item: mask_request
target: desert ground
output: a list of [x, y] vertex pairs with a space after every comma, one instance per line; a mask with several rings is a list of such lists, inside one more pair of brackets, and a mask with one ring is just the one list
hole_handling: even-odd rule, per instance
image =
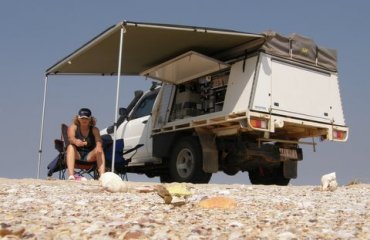
[[[81, 181], [22, 179], [8, 179], [0, 178], [0, 239], [202, 239], [370, 239], [370, 184], [355, 183], [345, 186], [339, 186], [335, 191], [323, 191], [320, 186], [268, 186], [235, 184], [231, 185], [213, 184], [167, 184], [132, 182], [127, 182], [128, 190], [123, 192], [110, 192], [103, 188], [100, 182], [95, 180]], [[169, 189], [170, 187], [181, 189], [187, 193], [171, 193], [173, 200], [166, 203], [159, 189]]]

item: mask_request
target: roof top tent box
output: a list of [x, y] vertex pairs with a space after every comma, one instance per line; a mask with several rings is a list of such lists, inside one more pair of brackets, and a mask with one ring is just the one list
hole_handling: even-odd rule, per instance
[[[148, 75], [154, 78], [165, 79], [171, 84], [164, 84], [159, 102], [154, 129], [164, 128], [194, 122], [206, 121], [212, 118], [222, 117], [252, 111], [273, 114], [281, 116], [343, 126], [345, 125], [340, 96], [336, 66], [336, 56], [334, 51], [317, 47], [312, 40], [297, 35], [293, 35], [287, 38], [274, 33], [267, 33], [267, 40], [263, 45], [253, 51], [245, 57], [238, 58], [226, 64], [218, 59], [214, 59], [195, 52], [190, 52], [148, 70], [144, 75]], [[210, 91], [218, 91], [224, 89], [221, 105], [217, 105], [217, 100], [213, 106], [208, 99], [203, 97]], [[210, 90], [204, 91], [206, 81], [210, 81]], [[176, 62], [181, 63], [189, 69], [181, 68]], [[194, 65], [198, 71], [194, 71]], [[213, 99], [217, 99], [217, 94]]]

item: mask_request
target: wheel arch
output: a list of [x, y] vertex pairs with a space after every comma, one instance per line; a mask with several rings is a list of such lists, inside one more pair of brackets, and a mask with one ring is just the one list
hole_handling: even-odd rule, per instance
[[153, 156], [156, 157], [161, 158], [165, 163], [171, 155], [175, 145], [181, 139], [185, 137], [193, 136], [197, 140], [200, 145], [202, 154], [203, 166], [203, 171], [209, 173], [215, 173], [219, 170], [218, 151], [216, 144], [215, 136], [207, 131], [200, 129], [196, 129], [196, 130], [172, 132], [168, 133], [153, 135]]
[[171, 155], [174, 146], [178, 140], [184, 137], [190, 136], [194, 136], [194, 131], [181, 131], [177, 132], [173, 132], [153, 135], [153, 156], [156, 157], [163, 159], [168, 159]]

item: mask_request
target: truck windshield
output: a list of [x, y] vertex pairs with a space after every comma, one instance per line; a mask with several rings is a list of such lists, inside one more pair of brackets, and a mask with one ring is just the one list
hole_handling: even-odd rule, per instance
[[134, 119], [146, 116], [151, 114], [152, 108], [157, 95], [158, 91], [154, 92], [156, 93], [150, 94], [140, 101], [140, 102], [135, 109], [131, 116], [131, 119]]

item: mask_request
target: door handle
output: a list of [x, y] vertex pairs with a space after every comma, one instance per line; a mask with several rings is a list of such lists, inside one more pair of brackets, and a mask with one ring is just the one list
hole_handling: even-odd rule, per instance
[[145, 120], [141, 122], [144, 124], [146, 124], [148, 121], [149, 120]]

